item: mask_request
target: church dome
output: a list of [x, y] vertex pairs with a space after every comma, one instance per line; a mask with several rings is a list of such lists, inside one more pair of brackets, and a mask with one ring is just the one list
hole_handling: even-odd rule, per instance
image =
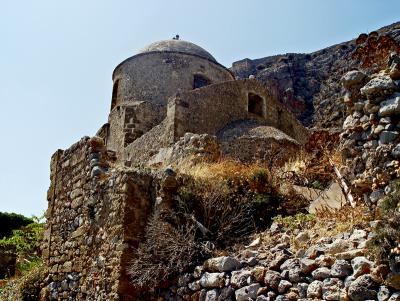
[[187, 41], [180, 40], [176, 40], [172, 39], [173, 40], [166, 40], [155, 42], [147, 46], [138, 52], [140, 53], [157, 52], [177, 52], [189, 54], [199, 56], [214, 62], [217, 62], [215, 58], [208, 52], [199, 46]]

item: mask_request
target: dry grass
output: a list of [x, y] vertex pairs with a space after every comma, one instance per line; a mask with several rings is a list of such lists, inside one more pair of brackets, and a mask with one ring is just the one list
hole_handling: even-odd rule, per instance
[[183, 162], [177, 167], [180, 173], [188, 175], [196, 179], [206, 180], [213, 181], [221, 181], [230, 178], [234, 177], [241, 178], [245, 179], [250, 177], [257, 172], [262, 171], [268, 173], [270, 172], [265, 166], [258, 163], [248, 164], [243, 164], [243, 163], [228, 159], [222, 159], [218, 162], [211, 163], [209, 162], [201, 162], [197, 164], [192, 164], [190, 160]]

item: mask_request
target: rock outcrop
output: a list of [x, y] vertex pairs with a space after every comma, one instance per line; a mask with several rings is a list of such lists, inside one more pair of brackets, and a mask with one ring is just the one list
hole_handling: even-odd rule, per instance
[[[320, 128], [329, 128], [333, 127], [340, 128], [345, 117], [345, 107], [340, 99], [345, 95], [340, 84], [341, 77], [347, 72], [354, 69], [362, 68], [369, 74], [374, 73], [386, 64], [386, 60], [391, 51], [400, 52], [400, 22], [379, 29], [369, 34], [362, 34], [356, 39], [329, 47], [309, 54], [302, 54], [292, 53], [251, 60], [246, 59], [233, 63], [231, 70], [240, 78], [254, 77], [264, 84], [267, 89], [271, 91], [274, 96], [290, 108], [305, 125]], [[397, 69], [390, 72], [397, 74]]]

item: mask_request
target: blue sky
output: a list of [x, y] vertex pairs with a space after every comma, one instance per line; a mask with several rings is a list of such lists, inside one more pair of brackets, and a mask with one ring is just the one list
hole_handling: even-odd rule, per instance
[[286, 52], [310, 52], [357, 37], [359, 33], [371, 31], [400, 20], [400, 0], [380, 0], [301, 0], [250, 0], [246, 1], [226, 0], [181, 1], [173, 0], [144, 1], [90, 0], [0, 0], [0, 120], [1, 136], [0, 159], [0, 211], [40, 215], [47, 208], [46, 193], [49, 183], [49, 159], [58, 148], [64, 149], [85, 135], [94, 135], [97, 130], [107, 119], [112, 87], [111, 76], [114, 67], [120, 62], [151, 42], [169, 38], [176, 34], [205, 48], [220, 62], [229, 68], [234, 61], [248, 57], [257, 58]]

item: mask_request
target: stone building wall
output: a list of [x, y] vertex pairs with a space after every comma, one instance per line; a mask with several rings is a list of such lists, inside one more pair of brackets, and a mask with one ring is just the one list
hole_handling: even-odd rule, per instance
[[126, 60], [116, 67], [113, 75], [115, 100], [111, 107], [125, 102], [136, 101], [147, 101], [159, 104], [167, 104], [168, 98], [172, 96], [179, 91], [188, 91], [193, 89], [194, 75], [199, 74], [210, 80], [210, 83], [216, 83], [229, 81], [234, 79], [233, 75], [223, 66], [209, 60], [191, 54], [164, 52], [151, 52], [137, 55]]
[[65, 151], [59, 150], [53, 155], [51, 163], [51, 184], [48, 194], [47, 228], [45, 232], [43, 246], [43, 257], [49, 268], [48, 284], [42, 293], [48, 296], [49, 300], [109, 300], [136, 300], [136, 292], [130, 284], [125, 269], [128, 259], [128, 254], [132, 254], [142, 238], [147, 219], [153, 205], [153, 179], [150, 175], [142, 174], [136, 171], [119, 170], [111, 167], [112, 163], [108, 158], [108, 153], [99, 139], [90, 139], [86, 137]]
[[135, 101], [135, 102], [115, 107], [110, 113], [109, 118], [110, 130], [106, 138], [106, 142], [107, 148], [117, 152], [118, 157], [120, 157], [125, 147], [160, 123], [166, 116], [166, 107], [161, 105], [143, 101]]
[[[198, 133], [205, 133], [214, 135], [230, 123], [238, 120], [247, 119], [257, 119], [263, 124], [276, 127], [302, 144], [306, 143], [308, 136], [308, 132], [287, 109], [277, 102], [273, 100], [265, 89], [256, 80], [237, 80], [208, 86], [188, 92], [178, 93], [176, 97], [170, 99], [168, 106], [167, 117], [169, 120], [169, 128], [174, 134], [175, 141], [181, 137], [187, 132]], [[265, 110], [261, 116], [248, 112], [248, 96], [250, 92], [263, 98]]]

